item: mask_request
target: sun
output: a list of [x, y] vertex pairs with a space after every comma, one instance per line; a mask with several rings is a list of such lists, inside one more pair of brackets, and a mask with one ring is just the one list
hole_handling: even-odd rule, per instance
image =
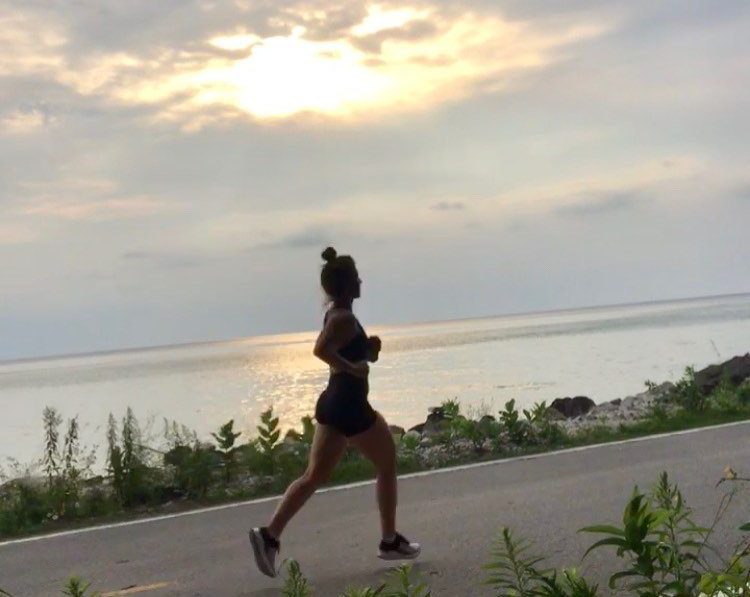
[[260, 39], [244, 36], [240, 39], [221, 38], [222, 47], [238, 47], [243, 43], [251, 43], [250, 54], [226, 67], [206, 70], [197, 74], [193, 82], [205, 91], [197, 95], [196, 100], [211, 103], [219, 99], [262, 118], [280, 118], [306, 111], [333, 114], [343, 114], [371, 103], [377, 103], [393, 86], [387, 77], [364, 65], [361, 54], [345, 41], [320, 42], [304, 39], [305, 28], [297, 27], [290, 36]]

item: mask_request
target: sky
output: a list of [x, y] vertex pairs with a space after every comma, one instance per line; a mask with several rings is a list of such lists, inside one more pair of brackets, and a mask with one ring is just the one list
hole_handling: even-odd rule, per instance
[[750, 291], [750, 3], [739, 1], [462, 0], [398, 2], [291, 0], [178, 0], [78, 1], [0, 0], [0, 360], [310, 330], [320, 326], [324, 301], [319, 286], [320, 252], [329, 244], [356, 259], [365, 285], [356, 311], [367, 324], [390, 324]]

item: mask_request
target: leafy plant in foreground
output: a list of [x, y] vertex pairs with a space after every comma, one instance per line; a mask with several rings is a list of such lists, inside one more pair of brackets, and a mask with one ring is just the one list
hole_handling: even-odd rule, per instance
[[494, 544], [491, 553], [491, 562], [484, 567], [489, 573], [486, 583], [494, 588], [498, 595], [510, 595], [527, 596], [534, 595], [541, 574], [536, 567], [544, 558], [531, 553], [531, 545], [526, 541], [516, 539], [508, 527], [502, 529], [501, 536]]
[[388, 575], [389, 584], [386, 585], [385, 594], [388, 597], [431, 597], [431, 592], [426, 584], [420, 580], [413, 581], [411, 577], [412, 569], [411, 565], [400, 565]]
[[299, 565], [297, 561], [292, 559], [287, 562], [287, 574], [282, 591], [283, 597], [312, 597], [312, 591], [307, 580], [302, 573]]
[[661, 477], [651, 499], [636, 489], [624, 511], [622, 527], [602, 525], [583, 528], [582, 532], [599, 533], [607, 536], [592, 545], [585, 554], [604, 546], [617, 547], [617, 554], [628, 562], [628, 566], [612, 575], [609, 582], [610, 588], [615, 589], [620, 581], [626, 581], [623, 588], [632, 591], [638, 591], [640, 595], [653, 596], [673, 594], [680, 595], [693, 595], [700, 581], [703, 564], [700, 555], [710, 530], [697, 526], [691, 519], [692, 511], [686, 506], [683, 498], [676, 486], [670, 484], [665, 472]]
[[98, 597], [98, 593], [90, 592], [89, 591], [91, 584], [78, 577], [70, 577], [62, 591], [63, 594], [73, 597]]
[[[431, 597], [431, 591], [423, 581], [412, 579], [412, 567], [408, 565], [401, 565], [390, 572], [387, 576], [386, 582], [376, 587], [347, 587], [339, 597]], [[307, 580], [302, 573], [299, 564], [294, 560], [287, 560], [287, 574], [281, 593], [286, 597], [311, 597], [313, 594]]]

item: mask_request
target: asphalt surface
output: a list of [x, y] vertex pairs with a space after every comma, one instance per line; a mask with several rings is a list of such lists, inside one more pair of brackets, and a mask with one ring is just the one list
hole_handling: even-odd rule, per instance
[[[400, 480], [399, 529], [410, 538], [423, 543], [423, 553], [415, 568], [430, 584], [435, 596], [493, 595], [492, 591], [481, 583], [493, 540], [504, 525], [536, 543], [537, 550], [550, 556], [550, 565], [577, 566], [605, 585], [615, 559], [607, 551], [595, 552], [582, 563], [581, 557], [594, 538], [575, 531], [595, 523], [617, 523], [634, 484], [649, 488], [664, 469], [677, 481], [700, 522], [710, 522], [723, 490], [714, 488], [726, 465], [750, 474], [750, 422], [656, 438], [505, 461], [484, 466], [411, 476]], [[187, 596], [280, 596], [281, 581], [262, 577], [252, 564], [246, 529], [269, 519], [277, 500], [269, 500], [181, 516], [20, 542], [0, 543], [0, 586], [17, 597], [59, 595], [58, 589], [71, 574], [85, 577], [104, 595]], [[282, 557], [297, 558], [319, 597], [333, 597], [348, 584], [375, 584], [390, 567], [375, 557], [379, 536], [373, 484], [316, 494], [293, 521], [282, 540]], [[750, 518], [750, 495], [741, 495], [720, 527], [718, 541], [725, 550], [737, 541], [736, 527]]]

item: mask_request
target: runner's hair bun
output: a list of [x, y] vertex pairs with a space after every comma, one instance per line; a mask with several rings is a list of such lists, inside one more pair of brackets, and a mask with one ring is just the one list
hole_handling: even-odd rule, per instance
[[336, 259], [337, 255], [336, 250], [332, 247], [327, 247], [322, 253], [322, 259], [328, 263], [332, 262]]

